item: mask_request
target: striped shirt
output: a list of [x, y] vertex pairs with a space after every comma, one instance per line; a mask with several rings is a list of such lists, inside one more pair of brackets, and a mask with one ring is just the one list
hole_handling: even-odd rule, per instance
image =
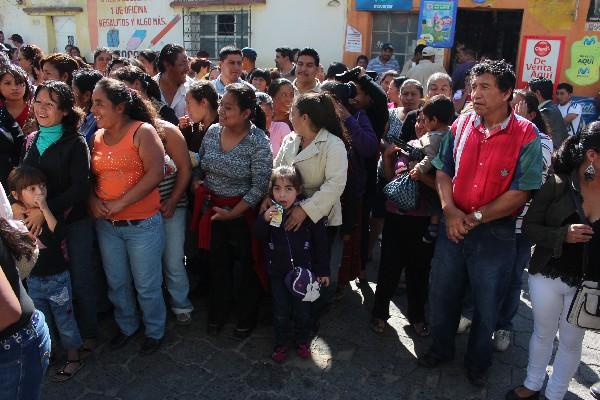
[[541, 144], [537, 129], [531, 122], [511, 112], [508, 118], [498, 127], [489, 131], [485, 127], [480, 117], [475, 113], [463, 114], [455, 121], [451, 129], [451, 134], [444, 136], [437, 157], [432, 161], [432, 165], [452, 178], [453, 188], [453, 197], [456, 207], [466, 213], [470, 213], [493, 201], [509, 190], [529, 191], [539, 189], [542, 181], [542, 159]]
[[[549, 136], [541, 132], [538, 132], [540, 138], [542, 149], [542, 159], [543, 163], [542, 170], [542, 185], [546, 181], [551, 164], [552, 160], [553, 145], [552, 140]], [[518, 234], [522, 233], [521, 229], [522, 227], [523, 219], [531, 203], [531, 198], [525, 205], [521, 214], [517, 217], [516, 222], [516, 233]]]
[[367, 70], [374, 71], [379, 75], [390, 70], [400, 71], [400, 67], [398, 62], [395, 58], [391, 58], [387, 63], [382, 63], [379, 57], [377, 57], [369, 61], [367, 68]]
[[[161, 200], [161, 202], [165, 201], [169, 199], [172, 193], [176, 183], [177, 177], [177, 170], [175, 165], [173, 161], [170, 157], [166, 155], [165, 158], [165, 175], [162, 181], [159, 183], [158, 188]], [[177, 208], [183, 208], [187, 207], [187, 196], [185, 191], [179, 200], [176, 205]]]
[[222, 151], [220, 137], [222, 128], [218, 123], [208, 128], [199, 151], [200, 160], [199, 167], [204, 177], [204, 185], [218, 196], [227, 197], [241, 196], [249, 205], [255, 206], [260, 202], [267, 192], [271, 175], [273, 159], [270, 143], [264, 131], [252, 125], [247, 135], [233, 148], [226, 152]]

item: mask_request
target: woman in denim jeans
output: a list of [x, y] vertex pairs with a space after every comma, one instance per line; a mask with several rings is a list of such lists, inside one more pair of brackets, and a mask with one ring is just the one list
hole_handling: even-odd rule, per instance
[[[163, 137], [163, 144], [167, 155], [165, 176], [158, 186], [161, 197], [161, 210], [165, 231], [165, 247], [163, 255], [163, 267], [167, 289], [169, 293], [171, 310], [175, 314], [177, 325], [189, 325], [191, 321], [191, 313], [194, 309], [188, 297], [189, 291], [189, 281], [185, 265], [184, 247], [186, 227], [187, 189], [190, 181], [192, 164], [185, 139], [179, 128], [163, 118], [156, 121], [162, 129]], [[133, 66], [127, 66], [120, 69], [114, 74], [115, 78], [126, 84], [129, 88], [137, 91], [144, 99], [152, 101], [150, 97], [153, 88], [160, 96], [160, 91], [157, 85], [150, 76], [137, 67]], [[153, 102], [156, 112], [160, 112], [161, 104]]]
[[[19, 271], [15, 265], [15, 258], [25, 261], [29, 264], [35, 263], [35, 243], [31, 238], [15, 229], [5, 218], [9, 218], [10, 208], [6, 197], [2, 196], [1, 202], [5, 202], [7, 206], [3, 206], [0, 219], [0, 399], [23, 400], [34, 400], [40, 398], [43, 378], [49, 363], [50, 349], [50, 338], [48, 328], [43, 314], [35, 309], [32, 301], [21, 283]], [[0, 187], [2, 194], [4, 190]]]
[[155, 125], [156, 113], [151, 104], [123, 83], [114, 79], [104, 78], [97, 84], [93, 94], [92, 111], [96, 118], [99, 129], [94, 138], [91, 166], [96, 180], [93, 194], [90, 199], [90, 208], [97, 219], [96, 226], [101, 254], [109, 288], [109, 298], [114, 306], [114, 316], [120, 331], [111, 342], [112, 349], [122, 348], [139, 328], [140, 321], [135, 300], [140, 306], [146, 337], [141, 349], [140, 355], [151, 354], [157, 350], [164, 335], [166, 311], [162, 293], [162, 268], [161, 257], [164, 245], [164, 231], [160, 207], [160, 196], [157, 187], [164, 176], [164, 166], [165, 152]]

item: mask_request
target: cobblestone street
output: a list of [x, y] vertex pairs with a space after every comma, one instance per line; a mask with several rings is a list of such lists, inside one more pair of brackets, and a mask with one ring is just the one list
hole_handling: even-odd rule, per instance
[[[468, 335], [458, 335], [457, 357], [454, 362], [439, 369], [429, 370], [417, 366], [416, 355], [427, 349], [430, 339], [414, 337], [403, 314], [406, 304], [404, 295], [395, 296], [391, 309], [392, 317], [383, 335], [377, 335], [369, 329], [368, 322], [376, 284], [362, 290], [354, 285], [342, 300], [336, 303], [322, 320], [320, 333], [312, 342], [313, 361], [300, 360], [293, 352], [282, 366], [269, 360], [273, 343], [271, 327], [262, 325], [247, 340], [240, 342], [232, 338], [233, 324], [227, 325], [217, 338], [206, 335], [204, 298], [191, 297], [196, 307], [192, 326], [178, 327], [170, 315], [163, 347], [156, 354], [140, 358], [137, 353], [143, 337], [139, 335], [121, 351], [111, 351], [106, 342], [117, 329], [111, 320], [104, 321], [102, 343], [77, 376], [65, 383], [46, 383], [44, 400], [102, 400], [115, 399], [130, 400], [179, 399], [212, 400], [241, 399], [252, 400], [315, 399], [348, 400], [353, 399], [502, 400], [507, 390], [522, 383], [527, 363], [527, 352], [532, 324], [532, 318], [527, 288], [523, 290], [520, 309], [515, 321], [515, 336], [513, 345], [504, 353], [496, 353], [486, 389], [476, 389], [468, 383], [461, 362]], [[600, 378], [600, 334], [588, 332], [585, 339], [582, 361], [566, 399], [591, 399], [588, 387]], [[372, 283], [376, 277], [376, 267], [371, 263], [369, 269]]]

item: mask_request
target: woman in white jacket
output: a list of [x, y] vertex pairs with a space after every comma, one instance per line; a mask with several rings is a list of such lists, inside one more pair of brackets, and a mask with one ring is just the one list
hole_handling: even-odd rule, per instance
[[294, 207], [287, 219], [285, 227], [288, 231], [298, 229], [307, 216], [316, 223], [324, 217], [328, 217], [328, 228], [331, 239], [335, 234], [336, 228], [342, 224], [342, 215], [340, 198], [346, 185], [348, 166], [348, 158], [347, 147], [349, 143], [348, 136], [338, 116], [331, 95], [322, 93], [301, 95], [295, 101], [292, 108], [291, 119], [294, 131], [285, 137], [274, 161], [274, 167], [285, 165], [293, 166], [299, 171], [304, 183], [304, 194], [307, 198], [298, 206]]

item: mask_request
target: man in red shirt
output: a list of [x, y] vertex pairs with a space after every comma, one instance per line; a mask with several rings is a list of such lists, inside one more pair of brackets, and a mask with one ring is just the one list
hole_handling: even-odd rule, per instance
[[542, 160], [541, 143], [534, 125], [513, 113], [510, 106], [516, 78], [511, 66], [503, 61], [485, 61], [474, 66], [471, 71], [472, 93], [474, 112], [461, 115], [454, 123], [450, 134], [444, 138], [433, 164], [437, 168], [436, 183], [444, 216], [432, 263], [430, 283], [430, 301], [432, 344], [429, 352], [419, 358], [420, 365], [432, 368], [453, 358], [455, 347], [454, 338], [460, 318], [462, 302], [466, 289], [470, 283], [475, 311], [465, 361], [469, 380], [473, 385], [482, 386], [486, 384], [486, 372], [492, 362], [492, 335], [495, 328], [499, 304], [505, 294], [516, 254], [515, 217], [530, 196], [530, 191], [539, 189], [542, 175]]

